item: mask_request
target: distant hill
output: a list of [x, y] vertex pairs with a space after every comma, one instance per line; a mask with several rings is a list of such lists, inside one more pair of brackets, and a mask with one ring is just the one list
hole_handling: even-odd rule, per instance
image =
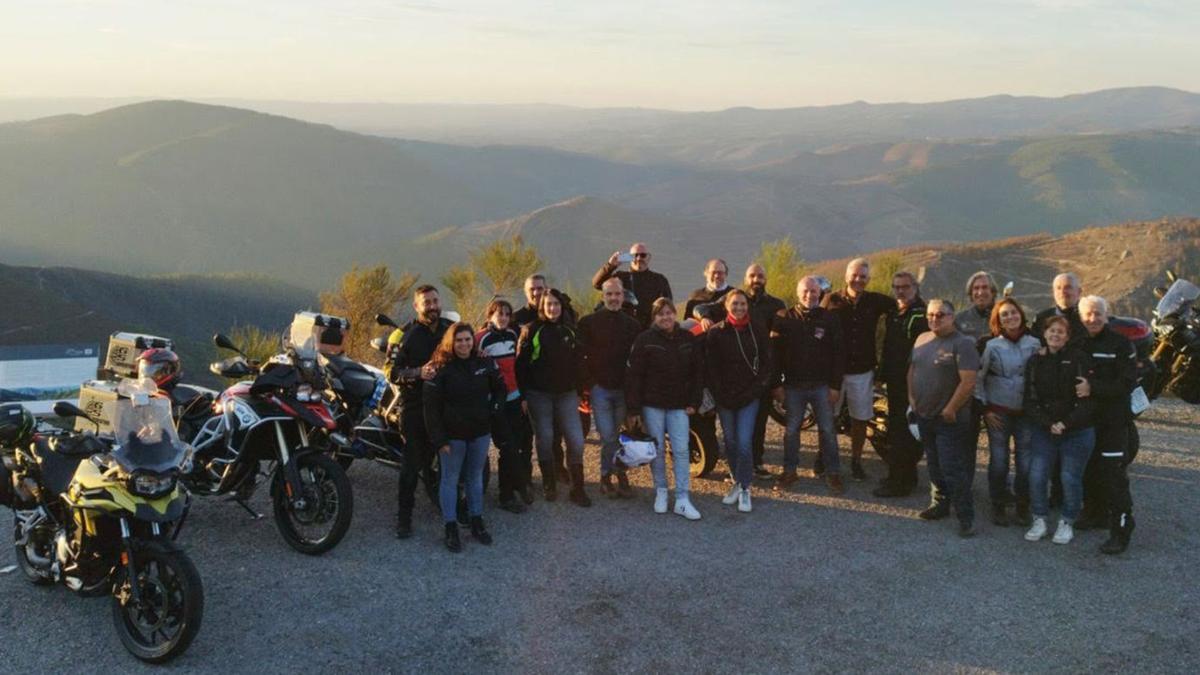
[[[1042, 309], [1053, 303], [1050, 285], [1055, 274], [1069, 270], [1080, 275], [1085, 293], [1105, 296], [1119, 313], [1147, 319], [1157, 302], [1153, 294], [1153, 287], [1167, 285], [1164, 270], [1171, 270], [1193, 281], [1200, 279], [1200, 218], [1179, 218], [1088, 228], [1060, 236], [1042, 234], [965, 244], [925, 245], [877, 251], [867, 256], [878, 260], [899, 258], [904, 269], [923, 274], [922, 293], [925, 298], [945, 297], [959, 303], [965, 302], [965, 280], [976, 270], [990, 271], [1001, 285], [1013, 281], [1015, 297], [1029, 308]], [[840, 286], [848, 258], [815, 263], [811, 268]]]
[[547, 149], [511, 148], [465, 148], [398, 142], [244, 110], [182, 102], [159, 101], [132, 105], [84, 116], [68, 115], [0, 126], [0, 216], [6, 262], [83, 266], [124, 272], [132, 264], [140, 272], [248, 272], [268, 274], [313, 288], [324, 287], [353, 262], [394, 262], [403, 256], [405, 242], [446, 226], [509, 216], [580, 193], [601, 195], [626, 191], [644, 181], [656, 180], [663, 172]]
[[111, 332], [131, 331], [163, 336], [175, 340], [192, 381], [208, 381], [207, 366], [214, 351], [210, 340], [212, 335], [238, 325], [252, 325], [271, 331], [282, 331], [296, 311], [315, 308], [317, 300], [311, 292], [267, 278], [247, 275], [134, 277], [70, 268], [41, 268], [0, 265], [0, 287], [6, 296], [4, 311], [0, 313], [0, 345], [93, 343], [103, 348]]

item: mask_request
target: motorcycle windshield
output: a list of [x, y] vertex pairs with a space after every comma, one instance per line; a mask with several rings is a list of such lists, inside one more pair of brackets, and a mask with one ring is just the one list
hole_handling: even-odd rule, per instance
[[172, 420], [170, 400], [156, 396], [144, 401], [121, 399], [117, 401], [113, 420], [115, 444], [110, 454], [123, 471], [129, 473], [140, 470], [162, 473], [181, 466], [188, 448], [179, 439]]
[[1178, 312], [1185, 304], [1193, 302], [1200, 296], [1200, 288], [1191, 282], [1184, 279], [1177, 279], [1160, 300], [1155, 311], [1155, 316], [1159, 319], [1164, 319]]

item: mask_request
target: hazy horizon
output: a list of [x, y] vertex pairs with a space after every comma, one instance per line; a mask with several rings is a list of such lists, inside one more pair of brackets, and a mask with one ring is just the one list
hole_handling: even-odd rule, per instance
[[1154, 85], [1200, 92], [1200, 70], [1180, 67], [1192, 59], [1192, 31], [1200, 22], [1200, 7], [1164, 2], [1127, 3], [1101, 0], [990, 0], [967, 4], [945, 2], [779, 2], [770, 0], [729, 5], [675, 1], [643, 6], [622, 0], [601, 6], [516, 0], [501, 7], [479, 0], [454, 3], [369, 0], [336, 3], [269, 0], [252, 7], [206, 3], [158, 3], [141, 0], [69, 1], [52, 3], [19, 1], [0, 9], [0, 56], [8, 66], [0, 74], [4, 98], [248, 100], [343, 103], [550, 105], [651, 108], [687, 111], [735, 107], [778, 108], [830, 105], [859, 101], [924, 103], [1000, 95], [1056, 97], [1105, 89]]

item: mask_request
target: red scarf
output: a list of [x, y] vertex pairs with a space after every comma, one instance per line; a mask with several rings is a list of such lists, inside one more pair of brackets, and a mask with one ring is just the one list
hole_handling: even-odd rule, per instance
[[750, 316], [748, 312], [742, 320], [737, 319], [730, 313], [726, 318], [726, 322], [731, 326], [737, 329], [743, 329], [748, 327], [750, 323]]

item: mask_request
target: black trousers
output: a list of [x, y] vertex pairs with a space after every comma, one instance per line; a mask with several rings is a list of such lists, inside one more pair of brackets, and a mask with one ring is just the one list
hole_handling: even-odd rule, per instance
[[888, 467], [888, 481], [902, 485], [915, 486], [918, 481], [918, 465], [923, 455], [923, 446], [910, 433], [906, 416], [908, 404], [907, 378], [903, 374], [884, 378], [888, 402], [888, 451], [879, 453]]
[[[1134, 422], [1122, 423], [1096, 426], [1096, 446], [1085, 469], [1083, 482], [1084, 490], [1084, 509], [1089, 513], [1099, 516], [1132, 512], [1132, 502], [1127, 473], [1129, 457], [1130, 427]], [[1104, 456], [1117, 454], [1121, 456]]]
[[753, 460], [754, 467], [758, 467], [764, 465], [765, 443], [765, 430], [770, 417], [769, 412], [775, 401], [768, 390], [761, 399], [754, 423], [752, 442]]
[[419, 406], [415, 411], [403, 410], [400, 420], [400, 430], [405, 440], [404, 461], [399, 471], [398, 486], [398, 511], [402, 514], [411, 514], [414, 504], [414, 494], [422, 474], [429, 485], [434, 484], [431, 465], [434, 449], [430, 447], [430, 443], [422, 410]]
[[[503, 413], [507, 428], [508, 441], [499, 446], [499, 496], [502, 500], [510, 498], [515, 490], [519, 490], [528, 483], [532, 470], [532, 444], [533, 440], [532, 427], [528, 416], [522, 412], [521, 399], [505, 402]], [[493, 442], [502, 437], [498, 429], [493, 429]]]

